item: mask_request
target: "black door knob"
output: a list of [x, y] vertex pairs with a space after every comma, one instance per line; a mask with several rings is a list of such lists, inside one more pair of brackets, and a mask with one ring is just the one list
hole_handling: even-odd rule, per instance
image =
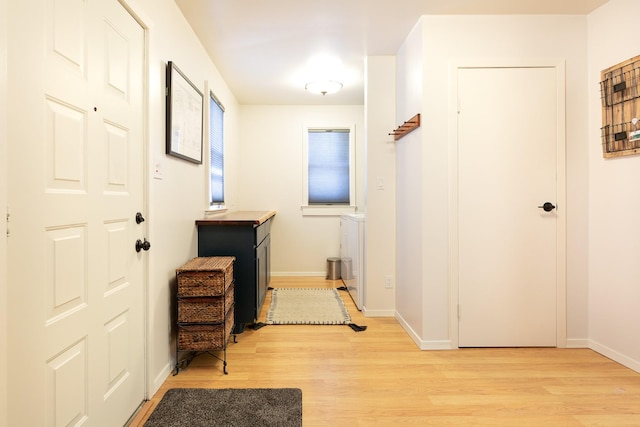
[[549, 212], [556, 208], [553, 204], [549, 202], [545, 202], [542, 206], [538, 206], [538, 208], [540, 208], [544, 210], [545, 212]]
[[136, 241], [135, 246], [136, 252], [140, 252], [141, 250], [148, 251], [150, 248], [150, 243], [145, 237], [143, 242], [139, 239]]
[[145, 221], [144, 217], [143, 216], [140, 212], [137, 212], [135, 218], [137, 224], [139, 224]]

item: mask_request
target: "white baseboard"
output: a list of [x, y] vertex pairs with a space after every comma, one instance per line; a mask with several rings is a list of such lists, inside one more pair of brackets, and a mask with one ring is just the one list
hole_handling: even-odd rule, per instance
[[395, 312], [394, 316], [399, 323], [400, 325], [414, 342], [420, 349], [420, 347], [421, 341], [418, 335], [404, 319], [401, 315], [396, 312]]
[[374, 310], [367, 309], [366, 307], [363, 307], [362, 312], [365, 317], [395, 317], [395, 310], [392, 309]]
[[451, 340], [422, 340], [418, 335], [411, 327], [402, 317], [401, 315], [396, 312], [395, 315], [396, 320], [400, 323], [401, 327], [404, 329], [420, 350], [447, 350], [458, 349], [452, 346]]
[[271, 275], [273, 277], [326, 277], [328, 273], [324, 272], [273, 272], [272, 270]]
[[452, 344], [450, 340], [430, 340], [426, 341], [422, 341], [420, 348], [422, 350], [453, 350], [458, 348], [452, 346]]
[[633, 370], [640, 373], [640, 361], [634, 359], [630, 357], [620, 353], [612, 349], [593, 340], [590, 340], [589, 348]]
[[166, 380], [173, 372], [174, 366], [171, 364], [174, 362], [168, 362], [164, 367], [158, 374], [154, 379], [150, 390], [148, 390], [148, 398], [151, 398], [159, 389]]
[[566, 348], [589, 348], [589, 339], [584, 338], [582, 339], [567, 339], [566, 344]]

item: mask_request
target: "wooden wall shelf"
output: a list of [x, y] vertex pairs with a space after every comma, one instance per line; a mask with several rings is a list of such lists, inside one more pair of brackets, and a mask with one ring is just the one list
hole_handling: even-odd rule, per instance
[[397, 141], [420, 126], [420, 114], [418, 113], [410, 119], [406, 121], [401, 125], [397, 127], [394, 131], [388, 134], [394, 136], [394, 140]]
[[600, 86], [602, 102], [602, 139], [603, 157], [607, 158], [630, 155], [640, 154], [640, 55], [606, 69], [601, 72], [601, 79]]

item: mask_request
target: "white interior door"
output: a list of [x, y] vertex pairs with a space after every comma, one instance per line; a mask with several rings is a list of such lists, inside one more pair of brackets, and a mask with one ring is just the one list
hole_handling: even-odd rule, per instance
[[557, 210], [546, 211], [538, 207], [547, 202], [557, 205], [557, 158], [558, 94], [555, 67], [533, 67], [529, 68], [462, 68], [458, 70], [459, 117], [458, 122], [458, 229], [459, 347], [510, 346], [556, 346], [557, 325], [556, 314], [556, 256]]
[[9, 242], [9, 425], [65, 426], [74, 425], [109, 426], [123, 425], [144, 399], [144, 252], [135, 252], [135, 240], [144, 237], [144, 223], [138, 225], [134, 216], [143, 209], [143, 96], [144, 31], [117, 1], [46, 0], [12, 3], [11, 49], [18, 52], [10, 58], [11, 110], [9, 188], [10, 233]]

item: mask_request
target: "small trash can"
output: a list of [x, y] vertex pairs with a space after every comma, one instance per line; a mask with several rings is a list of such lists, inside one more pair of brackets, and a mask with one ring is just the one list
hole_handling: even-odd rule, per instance
[[336, 257], [327, 258], [327, 271], [326, 280], [337, 280], [341, 278], [341, 259]]

